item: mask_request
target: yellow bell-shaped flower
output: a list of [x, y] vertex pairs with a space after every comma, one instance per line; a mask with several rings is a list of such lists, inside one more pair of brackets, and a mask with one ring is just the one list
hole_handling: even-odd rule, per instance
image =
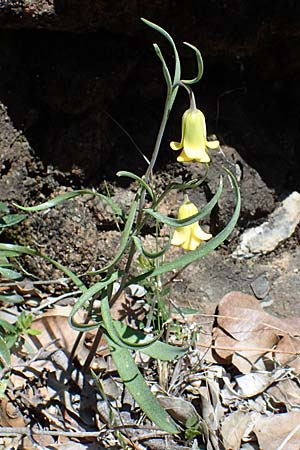
[[[190, 225], [176, 228], [172, 239], [171, 244], [176, 246], [180, 246], [186, 250], [194, 250], [200, 245], [202, 241], [206, 241], [212, 238], [212, 235], [203, 231], [197, 222]], [[191, 202], [187, 199], [180, 207], [178, 213], [178, 219], [185, 219], [190, 217], [198, 212], [197, 206]]]
[[211, 141], [207, 141], [206, 123], [204, 114], [196, 108], [191, 107], [183, 114], [182, 121], [182, 133], [181, 142], [171, 142], [170, 145], [172, 149], [177, 151], [181, 149], [183, 150], [177, 158], [177, 161], [182, 162], [197, 161], [202, 163], [206, 163], [210, 162], [210, 158], [207, 152], [207, 148], [212, 149], [216, 149], [219, 145], [219, 140]]

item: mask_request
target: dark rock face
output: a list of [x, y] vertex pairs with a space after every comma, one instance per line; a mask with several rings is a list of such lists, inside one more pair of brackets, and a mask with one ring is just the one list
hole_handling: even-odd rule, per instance
[[[154, 31], [146, 27], [138, 18], [143, 16], [165, 27], [174, 38], [182, 55], [184, 77], [193, 76], [195, 69], [194, 55], [180, 44], [184, 39], [200, 47], [205, 61], [205, 75], [200, 85], [195, 90], [201, 108], [207, 116], [208, 130], [217, 134], [223, 144], [235, 147], [245, 160], [258, 171], [264, 182], [278, 192], [296, 188], [295, 181], [300, 165], [295, 143], [299, 137], [298, 125], [300, 92], [298, 82], [300, 71], [298, 54], [300, 45], [299, 2], [290, 0], [272, 1], [217, 0], [188, 2], [179, 8], [177, 2], [128, 2], [122, 1], [111, 4], [98, 0], [0, 0], [0, 98], [15, 128], [30, 143], [31, 153], [46, 167], [50, 165], [68, 177], [72, 186], [86, 184], [97, 186], [104, 177], [112, 177], [118, 168], [143, 172], [144, 162], [122, 130], [126, 130], [146, 154], [150, 154], [160, 119], [163, 102], [164, 90], [160, 64], [153, 51], [151, 44], [156, 41], [160, 44], [166, 59], [172, 63], [170, 46]], [[168, 141], [178, 133], [174, 128], [186, 105], [186, 98], [182, 94], [175, 106], [162, 148], [161, 165], [175, 158], [168, 148]]]
[[134, 36], [141, 27], [137, 20], [140, 16], [148, 18], [169, 28], [172, 32], [176, 29], [178, 34], [184, 36], [189, 35], [191, 40], [209, 49], [211, 54], [223, 53], [225, 49], [229, 54], [239, 52], [243, 55], [250, 54], [259, 48], [264, 43], [268, 45], [272, 42], [282, 42], [287, 39], [298, 38], [300, 33], [299, 28], [300, 6], [296, 0], [280, 0], [276, 2], [269, 0], [254, 0], [250, 2], [243, 0], [236, 0], [229, 2], [225, 0], [200, 0], [196, 2], [188, 1], [181, 5], [170, 0], [149, 2], [144, 0], [137, 2], [130, 2], [123, 0], [111, 4], [102, 0], [2, 0], [0, 6], [1, 15], [0, 24], [1, 28], [34, 28], [85, 33], [102, 29]]
[[152, 39], [139, 20], [141, 16], [160, 24], [169, 30], [174, 37], [180, 41], [187, 39], [200, 47], [206, 55], [223, 58], [246, 58], [255, 56], [255, 65], [251, 67], [255, 74], [270, 79], [293, 78], [295, 71], [299, 72], [300, 26], [300, 4], [295, 0], [280, 0], [275, 2], [271, 0], [254, 0], [250, 2], [243, 0], [228, 1], [224, 0], [200, 0], [196, 2], [187, 1], [182, 5], [170, 0], [150, 2], [144, 1], [135, 2], [119, 1], [112, 4], [102, 0], [1, 0], [0, 5], [0, 29], [37, 29], [78, 33], [86, 33], [104, 31], [137, 39], [144, 44]]

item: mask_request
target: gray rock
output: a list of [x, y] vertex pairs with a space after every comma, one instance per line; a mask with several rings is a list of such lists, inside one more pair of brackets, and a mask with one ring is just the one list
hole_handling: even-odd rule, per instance
[[251, 287], [256, 298], [260, 299], [264, 299], [267, 295], [270, 289], [270, 284], [268, 279], [267, 274], [263, 273], [264, 274], [261, 274], [257, 277], [251, 282]]
[[269, 217], [268, 221], [257, 227], [251, 228], [247, 230], [242, 234], [239, 245], [233, 253], [232, 256], [236, 258], [248, 258], [259, 255], [266, 254], [274, 250], [280, 242], [290, 237], [293, 233], [300, 220], [300, 194], [294, 190]]

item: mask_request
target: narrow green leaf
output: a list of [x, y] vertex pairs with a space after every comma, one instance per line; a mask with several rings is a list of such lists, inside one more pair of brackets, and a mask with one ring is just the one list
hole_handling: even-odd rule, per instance
[[6, 204], [0, 201], [0, 213], [7, 214], [9, 213], [9, 209]]
[[0, 275], [4, 278], [10, 280], [16, 280], [22, 278], [22, 275], [19, 273], [13, 270], [1, 267], [0, 268]]
[[157, 425], [161, 429], [169, 433], [174, 434], [178, 433], [179, 431], [174, 421], [164, 409], [160, 405], [157, 400], [151, 392], [140, 372], [129, 351], [118, 346], [106, 336], [107, 341], [111, 352], [111, 355], [119, 373], [126, 387], [134, 399], [149, 419]]
[[7, 258], [16, 257], [20, 256], [20, 253], [18, 252], [8, 250], [8, 251], [1, 250], [0, 253], [0, 258]]
[[223, 184], [221, 176], [220, 179], [219, 186], [216, 193], [210, 201], [197, 213], [193, 215], [186, 219], [175, 219], [164, 215], [150, 208], [143, 209], [145, 212], [161, 222], [170, 226], [175, 227], [181, 227], [190, 225], [203, 218], [209, 214], [218, 201], [222, 192]]
[[3, 223], [0, 223], [0, 228], [4, 228], [15, 225], [16, 224], [24, 220], [27, 216], [24, 214], [11, 214], [5, 216], [1, 219]]
[[149, 338], [147, 335], [124, 324], [119, 321], [114, 321], [114, 325], [122, 339], [122, 341], [132, 346], [137, 343], [145, 346], [142, 348], [135, 349], [155, 359], [158, 359], [166, 361], [170, 361], [185, 355], [188, 349], [189, 348], [178, 347], [167, 344], [157, 340], [153, 343], [153, 338]]
[[33, 256], [38, 256], [43, 258], [48, 261], [59, 269], [69, 277], [78, 288], [84, 292], [87, 289], [82, 281], [69, 269], [46, 255], [28, 247], [18, 245], [10, 244], [6, 244], [0, 243], [0, 254], [2, 257], [5, 253], [8, 257], [10, 253], [15, 256], [21, 254], [27, 254]]
[[0, 368], [2, 365], [2, 368], [6, 366], [4, 365], [9, 365], [11, 364], [10, 353], [8, 348], [4, 339], [0, 336]]
[[180, 80], [181, 75], [181, 71], [180, 62], [176, 46], [172, 38], [167, 31], [166, 31], [161, 27], [143, 18], [140, 19], [147, 25], [157, 31], [161, 34], [168, 40], [172, 47], [174, 54], [175, 62], [174, 83], [174, 84]]
[[147, 258], [151, 259], [155, 259], [159, 257], [164, 255], [167, 252], [171, 245], [171, 240], [169, 235], [168, 240], [168, 241], [166, 245], [160, 251], [154, 252], [149, 252], [145, 250], [140, 239], [137, 236], [133, 236], [133, 240], [136, 247], [136, 248], [140, 254]]
[[103, 321], [103, 325], [105, 328], [106, 332], [109, 336], [111, 340], [115, 342], [115, 344], [123, 348], [126, 348], [132, 350], [141, 350], [144, 348], [149, 346], [160, 338], [160, 335], [154, 338], [150, 338], [145, 342], [141, 343], [137, 341], [133, 344], [126, 342], [119, 333], [114, 323], [119, 321], [113, 321], [110, 311], [110, 307], [109, 302], [107, 296], [102, 299], [101, 304], [101, 313]]
[[7, 321], [3, 319], [0, 319], [0, 331], [3, 335], [8, 334], [15, 334], [16, 332], [16, 327]]
[[[1, 370], [7, 366], [11, 366], [10, 354], [9, 349], [4, 339], [0, 336], [0, 370]], [[4, 395], [9, 381], [10, 375], [10, 371], [8, 371], [0, 380], [0, 400]]]
[[182, 256], [172, 261], [166, 262], [158, 267], [146, 272], [131, 280], [131, 283], [138, 283], [142, 280], [149, 277], [156, 276], [179, 269], [199, 259], [217, 248], [232, 232], [238, 220], [241, 206], [241, 200], [240, 193], [237, 181], [233, 174], [229, 170], [224, 168], [232, 182], [236, 197], [236, 204], [234, 212], [226, 227], [217, 235], [213, 238], [202, 245], [196, 250], [187, 252]]
[[78, 331], [85, 331], [93, 329], [98, 328], [100, 324], [99, 323], [87, 324], [81, 324], [75, 321], [74, 317], [77, 313], [85, 304], [89, 300], [95, 295], [102, 291], [118, 279], [120, 275], [119, 272], [114, 272], [110, 277], [106, 278], [101, 281], [96, 283], [84, 292], [84, 294], [78, 299], [73, 307], [68, 320], [71, 327]]
[[87, 273], [90, 275], [93, 275], [108, 271], [110, 269], [115, 266], [117, 262], [121, 259], [129, 243], [130, 239], [130, 235], [132, 232], [132, 227], [134, 222], [135, 216], [137, 210], [138, 202], [139, 195], [137, 195], [131, 206], [124, 229], [121, 236], [120, 245], [118, 250], [114, 258], [110, 262], [110, 263], [102, 268], [92, 272]]
[[172, 313], [176, 314], [189, 315], [193, 315], [201, 313], [199, 312], [200, 311], [193, 308], [187, 307], [175, 307], [177, 308], [172, 308]]
[[32, 328], [26, 330], [26, 334], [33, 336], [37, 336], [41, 334], [42, 332], [39, 330]]
[[0, 301], [10, 303], [16, 304], [24, 302], [24, 298], [18, 294], [8, 295], [1, 294], [0, 297]]
[[205, 173], [203, 177], [199, 179], [194, 179], [190, 180], [187, 182], [177, 183], [179, 182], [173, 182], [168, 185], [167, 186], [164, 191], [158, 199], [156, 203], [155, 202], [155, 207], [159, 205], [159, 204], [162, 200], [170, 191], [175, 189], [181, 191], [190, 190], [188, 189], [193, 189], [201, 185], [205, 180], [207, 176], [208, 170], [208, 164], [206, 164], [206, 169]]
[[125, 171], [118, 171], [116, 174], [117, 176], [122, 177], [124, 176], [130, 178], [134, 179], [134, 180], [139, 182], [139, 183], [148, 193], [153, 201], [155, 201], [155, 196], [151, 188], [148, 183], [146, 183], [144, 179], [141, 178], [135, 174], [131, 172]]
[[163, 70], [164, 77], [167, 85], [167, 89], [168, 95], [170, 95], [172, 88], [172, 82], [169, 70], [164, 59], [161, 51], [158, 45], [157, 44], [153, 44], [155, 51], [157, 55], [161, 61]]
[[195, 51], [196, 55], [198, 71], [198, 73], [196, 77], [190, 80], [181, 80], [183, 83], [188, 84], [194, 84], [198, 82], [202, 77], [204, 68], [203, 65], [203, 60], [201, 54], [201, 53], [198, 49], [198, 48], [186, 42], [184, 42], [184, 44]]
[[22, 210], [30, 212], [34, 212], [41, 211], [54, 207], [60, 203], [74, 198], [79, 196], [86, 195], [91, 195], [96, 196], [100, 198], [108, 204], [116, 215], [121, 216], [123, 215], [121, 208], [109, 197], [91, 190], [85, 190], [77, 190], [59, 195], [54, 198], [43, 203], [35, 206], [29, 207], [24, 207], [20, 205], [14, 203], [14, 206]]

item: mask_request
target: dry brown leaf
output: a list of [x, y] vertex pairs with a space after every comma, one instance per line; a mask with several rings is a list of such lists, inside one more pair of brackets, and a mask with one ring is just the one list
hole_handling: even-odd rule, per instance
[[277, 350], [284, 352], [295, 352], [295, 356], [287, 353], [280, 353], [276, 354], [276, 360], [282, 365], [286, 365], [293, 368], [297, 373], [300, 373], [300, 360], [299, 356], [300, 352], [300, 338], [295, 336], [286, 335], [282, 337], [277, 346]]
[[26, 426], [25, 417], [24, 417], [20, 408], [12, 403], [10, 399], [3, 397], [0, 401], [0, 423], [1, 427], [22, 427]]
[[293, 409], [300, 409], [300, 388], [299, 383], [295, 380], [289, 379], [285, 379], [274, 385], [269, 388], [266, 393], [271, 399], [273, 403], [278, 405], [282, 404], [289, 412]]
[[252, 421], [251, 416], [240, 411], [235, 411], [226, 417], [222, 424], [221, 432], [223, 439], [223, 443], [225, 450], [239, 450], [241, 445], [242, 439], [245, 433], [249, 423]]
[[206, 438], [207, 448], [211, 448], [215, 449], [219, 449], [218, 440], [218, 431], [220, 422], [224, 414], [224, 409], [221, 403], [220, 398], [220, 388], [218, 383], [212, 380], [206, 380], [206, 386], [199, 387], [199, 391], [201, 403], [201, 416], [204, 422], [207, 426], [207, 430], [203, 429]]
[[66, 354], [70, 354], [74, 343], [78, 334], [79, 333], [68, 325], [68, 318], [72, 309], [71, 306], [55, 306], [54, 308], [47, 311], [37, 318], [32, 323], [32, 328], [39, 330], [41, 334], [34, 336], [28, 336], [28, 340], [38, 349], [47, 346], [50, 342], [56, 341], [53, 345], [57, 348], [63, 348]]
[[[253, 368], [258, 368], [256, 363], [260, 359], [262, 355], [266, 353], [263, 349], [267, 348], [272, 349], [274, 345], [278, 342], [278, 338], [276, 334], [271, 330], [255, 330], [254, 328], [252, 335], [246, 340], [242, 340], [234, 344], [233, 348], [236, 350], [232, 357], [232, 362], [234, 366], [238, 368], [241, 373], [250, 373]], [[246, 349], [249, 348], [249, 351]]]
[[281, 319], [264, 312], [259, 302], [255, 297], [238, 292], [231, 292], [223, 297], [219, 305], [218, 310], [217, 326], [214, 332], [215, 339], [214, 346], [217, 354], [222, 358], [227, 359], [232, 355], [232, 363], [243, 373], [249, 373], [253, 367], [262, 356], [270, 353], [269, 357], [276, 353], [277, 360], [282, 364], [288, 365], [300, 373], [300, 359], [297, 354], [300, 350], [300, 340], [299, 336], [300, 322], [300, 318]]
[[199, 419], [200, 422], [200, 417], [192, 404], [186, 400], [180, 398], [163, 396], [158, 396], [157, 399], [161, 406], [168, 411], [169, 414], [176, 420], [184, 424], [186, 423], [188, 419], [194, 417]]
[[259, 443], [260, 449], [265, 450], [299, 450], [300, 446], [300, 411], [274, 415], [270, 417], [262, 416], [263, 415], [257, 416], [256, 423], [253, 431], [256, 435]]

